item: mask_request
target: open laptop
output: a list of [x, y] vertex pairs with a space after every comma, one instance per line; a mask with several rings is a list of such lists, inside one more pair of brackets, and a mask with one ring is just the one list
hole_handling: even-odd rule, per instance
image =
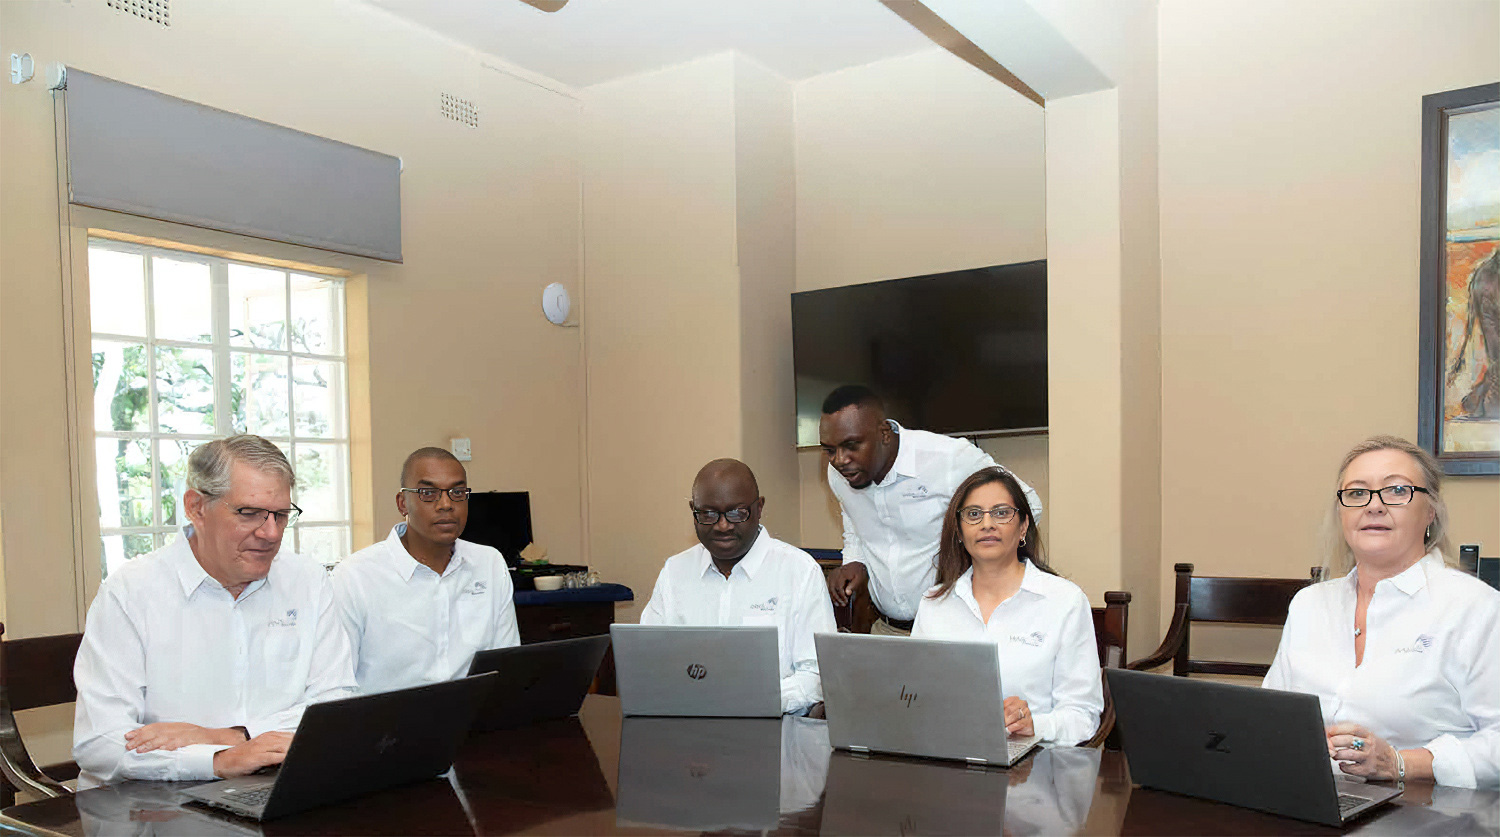
[[1039, 745], [1037, 736], [1007, 736], [1003, 723], [1003, 699], [996, 648], [993, 644], [819, 632], [815, 637], [826, 707], [830, 742], [834, 747], [858, 752], [882, 752], [962, 761], [975, 765], [1010, 766]]
[[497, 675], [487, 674], [448, 682], [315, 704], [306, 709], [282, 765], [275, 773], [232, 778], [200, 785], [183, 791], [190, 799], [255, 820], [267, 820], [331, 804], [378, 790], [435, 776], [449, 769], [479, 707]]
[[782, 753], [782, 720], [767, 718], [699, 718], [629, 717], [622, 719], [618, 778], [617, 823], [701, 831], [740, 830], [759, 831], [775, 829], [778, 824]]
[[539, 721], [568, 717], [577, 714], [591, 686], [610, 641], [608, 636], [598, 635], [481, 651], [475, 655], [469, 670], [471, 676], [492, 672], [496, 673], [495, 684], [475, 720], [473, 730], [478, 731], [512, 728]]
[[1241, 685], [1107, 668], [1105, 673], [1114, 703], [1118, 726], [1132, 781], [1145, 787], [1193, 796], [1336, 827], [1400, 795], [1395, 787], [1336, 776], [1330, 764], [1319, 701], [1316, 696]]
[[621, 710], [624, 715], [728, 717], [776, 717], [781, 715], [780, 670], [776, 626], [722, 627], [654, 626], [616, 624], [611, 626]]

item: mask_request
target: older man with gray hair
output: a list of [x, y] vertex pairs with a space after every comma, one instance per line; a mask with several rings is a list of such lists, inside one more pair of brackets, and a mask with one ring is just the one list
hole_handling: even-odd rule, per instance
[[181, 510], [187, 520], [181, 536], [166, 547], [128, 562], [105, 579], [91, 605], [74, 672], [77, 691], [73, 754], [83, 773], [80, 785], [129, 779], [202, 780], [247, 774], [282, 761], [302, 713], [309, 704], [353, 694], [354, 680], [349, 644], [339, 622], [327, 573], [318, 562], [281, 549], [284, 533], [301, 511], [291, 501], [294, 472], [279, 448], [259, 436], [241, 435], [202, 444], [192, 452]]

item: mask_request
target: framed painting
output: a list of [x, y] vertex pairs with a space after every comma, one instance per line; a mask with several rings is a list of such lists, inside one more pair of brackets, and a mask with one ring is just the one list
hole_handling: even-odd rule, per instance
[[1495, 83], [1423, 96], [1421, 241], [1420, 254], [1419, 443], [1437, 456], [1447, 474], [1500, 474], [1500, 85]]

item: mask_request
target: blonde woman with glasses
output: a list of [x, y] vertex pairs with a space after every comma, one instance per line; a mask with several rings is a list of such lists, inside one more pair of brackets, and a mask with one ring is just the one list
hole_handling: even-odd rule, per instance
[[956, 488], [944, 519], [937, 560], [936, 583], [920, 602], [911, 636], [919, 638], [987, 642], [996, 645], [1004, 699], [1004, 721], [1008, 733], [1025, 736], [1036, 734], [1042, 741], [1074, 746], [1094, 735], [1103, 707], [1100, 669], [1089, 601], [1079, 586], [1058, 576], [1047, 564], [1034, 516], [1021, 483], [1005, 469], [991, 466], [972, 474]]
[[1429, 453], [1400, 438], [1379, 435], [1359, 444], [1344, 457], [1330, 504], [1325, 582], [1305, 588], [1292, 601], [1277, 655], [1264, 683], [1266, 687], [1318, 695], [1323, 712], [1329, 753], [1343, 772], [1368, 779], [1401, 782], [1414, 778], [1460, 787], [1496, 787], [1500, 782], [1500, 593], [1455, 568], [1447, 536], [1448, 514], [1441, 493], [1441, 468]]

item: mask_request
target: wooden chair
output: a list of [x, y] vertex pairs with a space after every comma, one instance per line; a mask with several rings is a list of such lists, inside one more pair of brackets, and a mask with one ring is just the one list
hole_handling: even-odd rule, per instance
[[1309, 579], [1226, 577], [1194, 577], [1191, 563], [1179, 563], [1174, 566], [1176, 577], [1175, 605], [1172, 620], [1159, 647], [1148, 656], [1130, 663], [1127, 667], [1132, 670], [1150, 670], [1171, 662], [1175, 676], [1198, 674], [1266, 676], [1269, 664], [1196, 659], [1191, 656], [1190, 629], [1194, 622], [1279, 626], [1285, 623], [1290, 602], [1297, 592], [1320, 579], [1321, 567], [1312, 567]]
[[[1109, 591], [1104, 594], [1106, 606], [1092, 608], [1093, 621], [1101, 668], [1120, 668], [1124, 663], [1128, 623], [1128, 609], [1132, 596], [1128, 591]], [[1103, 745], [1111, 749], [1118, 749], [1118, 737], [1114, 734], [1115, 712], [1106, 680], [1103, 684], [1104, 706], [1098, 730], [1083, 746], [1095, 747]]]
[[44, 770], [37, 767], [22, 741], [15, 722], [14, 711], [70, 703], [77, 697], [73, 677], [73, 666], [82, 638], [80, 633], [3, 641], [4, 625], [0, 623], [0, 776], [0, 808], [14, 805], [16, 793], [22, 791], [45, 798], [64, 796], [73, 793], [61, 781], [76, 777], [79, 768], [72, 762], [49, 766]]

